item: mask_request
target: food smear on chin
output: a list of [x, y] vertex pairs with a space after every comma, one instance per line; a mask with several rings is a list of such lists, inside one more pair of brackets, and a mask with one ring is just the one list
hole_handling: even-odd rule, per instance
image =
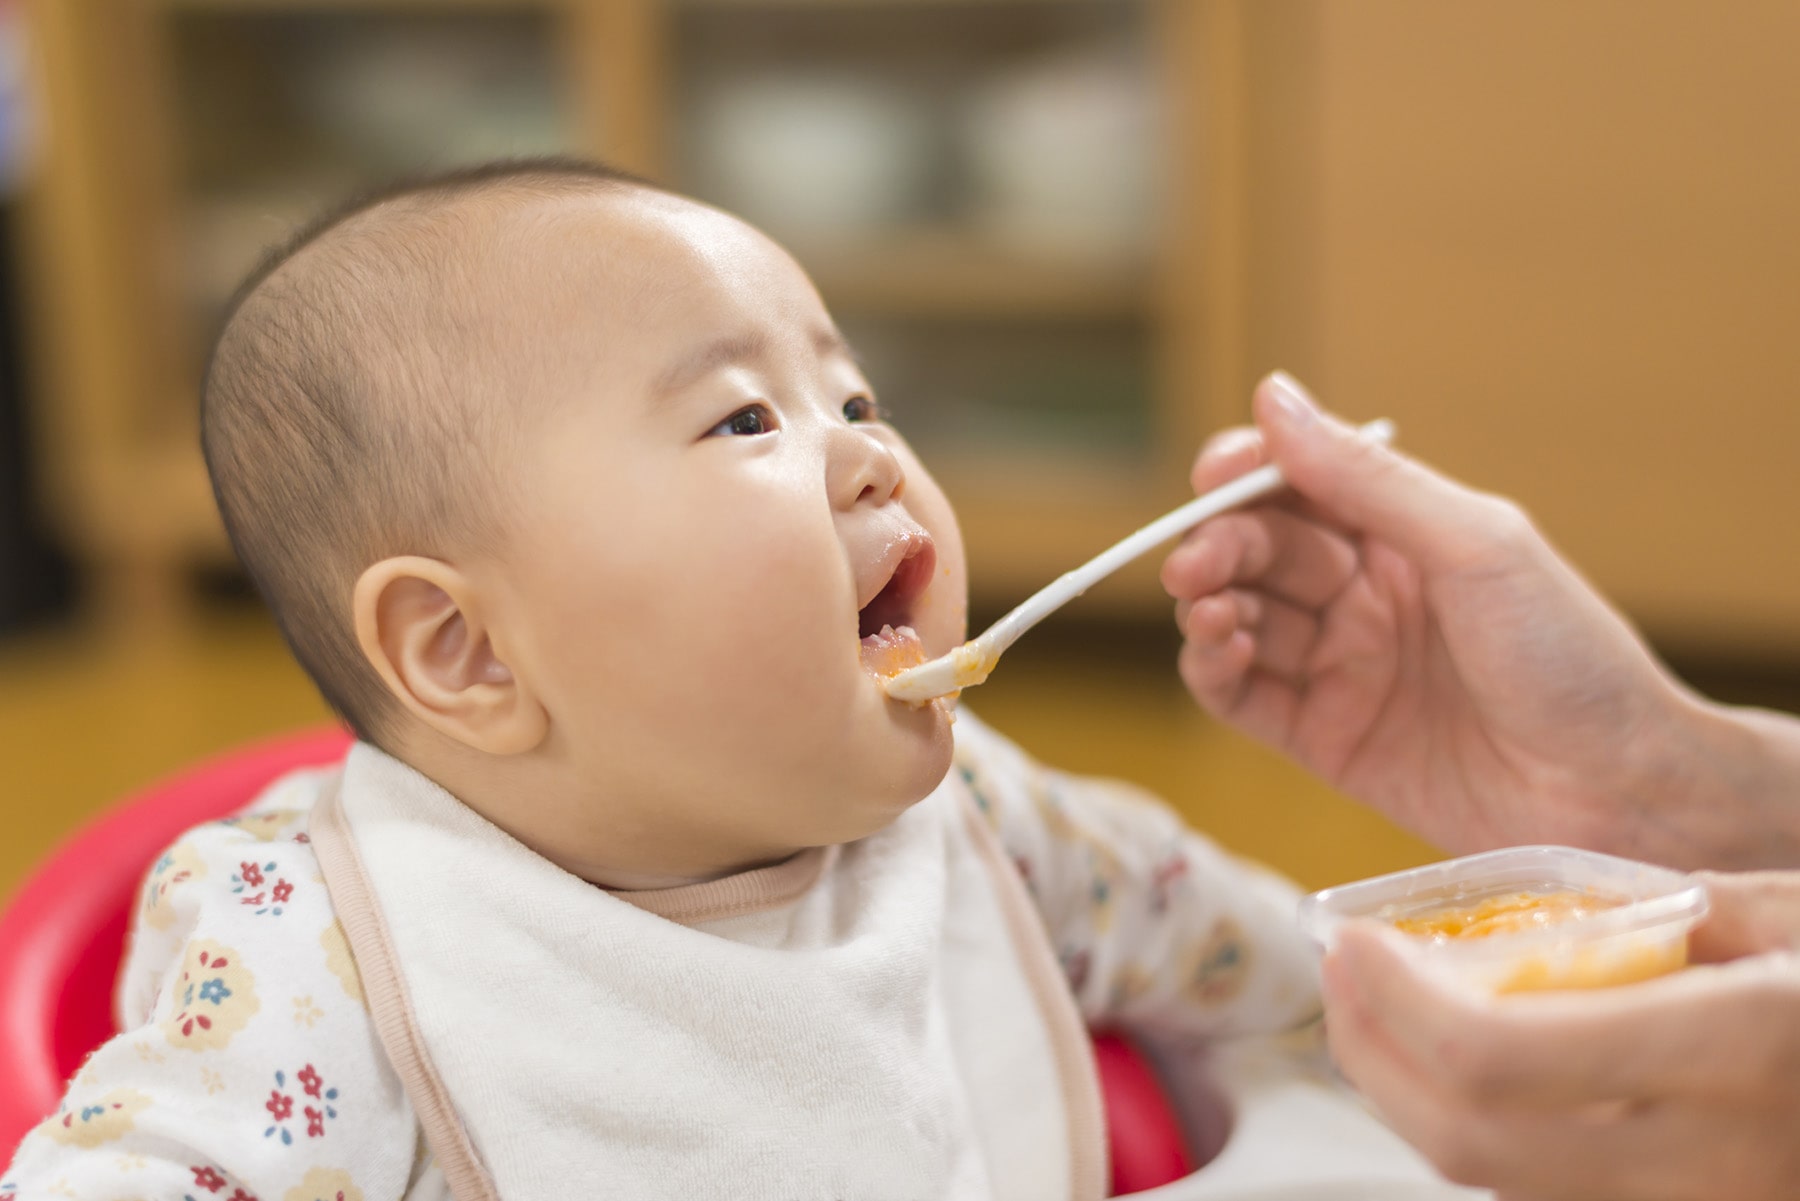
[[862, 639], [860, 645], [861, 663], [865, 670], [882, 679], [888, 679], [907, 669], [925, 662], [923, 645], [918, 635], [911, 627], [884, 625], [879, 632]]

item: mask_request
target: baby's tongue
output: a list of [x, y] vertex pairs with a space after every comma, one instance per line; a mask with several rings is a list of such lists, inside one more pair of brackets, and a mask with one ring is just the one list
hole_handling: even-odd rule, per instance
[[860, 645], [861, 662], [866, 671], [882, 678], [889, 678], [906, 669], [924, 662], [925, 656], [920, 638], [911, 627], [884, 625], [880, 632], [862, 639]]

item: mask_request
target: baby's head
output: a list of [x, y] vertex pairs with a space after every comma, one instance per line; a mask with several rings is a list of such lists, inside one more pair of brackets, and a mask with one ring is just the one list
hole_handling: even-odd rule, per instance
[[414, 765], [525, 843], [582, 876], [628, 886], [702, 877], [872, 833], [931, 790], [949, 766], [949, 716], [941, 704], [916, 709], [888, 699], [864, 661], [861, 639], [887, 624], [916, 628], [928, 656], [946, 652], [965, 637], [966, 581], [960, 537], [948, 501], [891, 425], [803, 270], [767, 237], [729, 215], [593, 165], [554, 161], [476, 169], [409, 186], [334, 215], [300, 235], [253, 278], [219, 336], [203, 386], [203, 442], [229, 535], [303, 665], [355, 732]]

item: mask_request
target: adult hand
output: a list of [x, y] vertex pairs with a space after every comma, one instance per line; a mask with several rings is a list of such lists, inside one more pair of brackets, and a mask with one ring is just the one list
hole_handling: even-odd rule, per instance
[[1753, 1201], [1800, 1196], [1800, 979], [1800, 873], [1706, 876], [1714, 910], [1690, 942], [1693, 958], [1717, 962], [1637, 985], [1592, 991], [1478, 997], [1419, 970], [1399, 935], [1369, 924], [1346, 927], [1324, 970], [1328, 1036], [1338, 1066], [1392, 1127], [1454, 1181], [1496, 1189], [1508, 1201]]
[[[1748, 772], [1750, 735], [1674, 680], [1626, 623], [1544, 540], [1516, 504], [1459, 485], [1395, 451], [1360, 439], [1350, 426], [1318, 410], [1296, 383], [1278, 373], [1256, 389], [1256, 430], [1231, 430], [1210, 442], [1193, 470], [1200, 491], [1273, 459], [1292, 485], [1287, 498], [1203, 524], [1169, 555], [1161, 574], [1185, 637], [1180, 673], [1202, 706], [1445, 848], [1460, 852], [1521, 843], [1554, 842], [1588, 846], [1686, 866], [1800, 863], [1800, 836], [1786, 840], [1698, 796]], [[1800, 792], [1800, 762], [1796, 762], [1787, 795]]]

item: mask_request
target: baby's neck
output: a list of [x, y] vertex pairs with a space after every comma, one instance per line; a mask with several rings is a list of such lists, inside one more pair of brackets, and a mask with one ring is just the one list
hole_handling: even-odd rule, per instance
[[617, 892], [656, 891], [708, 883], [788, 861], [803, 848], [717, 845], [713, 830], [681, 833], [648, 829], [641, 816], [620, 815], [598, 838], [593, 828], [591, 800], [545, 765], [512, 760], [504, 764], [437, 739], [400, 748], [397, 755], [475, 812], [556, 866], [598, 887]]
[[695, 876], [661, 875], [649, 873], [624, 873], [608, 870], [604, 879], [596, 879], [588, 873], [582, 877], [612, 892], [631, 892], [661, 890], [702, 884], [751, 871], [774, 866], [793, 857], [789, 855], [771, 860], [757, 862], [715, 873]]

